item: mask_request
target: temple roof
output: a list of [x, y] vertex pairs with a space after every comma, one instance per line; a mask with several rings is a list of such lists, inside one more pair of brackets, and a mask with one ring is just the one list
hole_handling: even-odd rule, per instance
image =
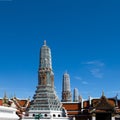
[[100, 99], [100, 100], [96, 106], [95, 105], [96, 110], [109, 110], [114, 108], [115, 107], [111, 104], [110, 103], [106, 97], [104, 96], [103, 95]]
[[[90, 113], [97, 112], [103, 112], [101, 113], [106, 112], [115, 112], [115, 105], [110, 103], [113, 103], [107, 99], [103, 94], [101, 97], [101, 98], [96, 100], [96, 103], [94, 100], [92, 108], [90, 109]], [[95, 104], [94, 105], [94, 103], [95, 103]]]

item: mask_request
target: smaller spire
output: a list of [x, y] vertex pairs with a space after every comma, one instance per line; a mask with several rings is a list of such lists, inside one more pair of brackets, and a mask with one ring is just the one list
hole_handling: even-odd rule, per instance
[[7, 95], [5, 90], [4, 94], [4, 98], [7, 98]]
[[117, 99], [118, 95], [118, 92], [115, 97], [115, 104], [117, 108], [118, 106], [118, 97]]
[[117, 92], [116, 97], [118, 97], [118, 93]]
[[46, 40], [44, 40], [44, 46], [46, 46]]
[[14, 92], [14, 97], [12, 98], [16, 98], [16, 94]]

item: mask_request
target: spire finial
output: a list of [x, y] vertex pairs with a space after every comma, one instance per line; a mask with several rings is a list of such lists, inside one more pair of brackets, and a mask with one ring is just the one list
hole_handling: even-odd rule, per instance
[[102, 89], [102, 96], [104, 96], [104, 91]]
[[7, 98], [7, 95], [5, 90], [4, 94], [4, 98]]
[[46, 40], [44, 40], [44, 46], [46, 46]]
[[118, 93], [117, 92], [116, 97], [118, 97]]

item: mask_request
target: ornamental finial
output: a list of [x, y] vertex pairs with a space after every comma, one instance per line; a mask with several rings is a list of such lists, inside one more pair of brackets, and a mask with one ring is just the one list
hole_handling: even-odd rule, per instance
[[102, 89], [102, 96], [104, 96], [104, 91]]
[[44, 46], [46, 46], [46, 40], [44, 40]]

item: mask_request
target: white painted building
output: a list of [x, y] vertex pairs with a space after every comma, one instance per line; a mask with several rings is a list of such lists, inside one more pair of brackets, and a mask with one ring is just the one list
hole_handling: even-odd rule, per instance
[[18, 120], [19, 118], [16, 113], [17, 109], [10, 107], [0, 106], [0, 120]]

